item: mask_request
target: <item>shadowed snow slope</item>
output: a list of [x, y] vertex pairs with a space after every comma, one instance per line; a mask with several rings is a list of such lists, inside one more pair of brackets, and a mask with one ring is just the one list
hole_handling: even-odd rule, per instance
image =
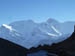
[[[75, 23], [75, 22], [69, 22], [61, 23], [53, 19], [50, 19], [46, 22], [40, 23], [36, 23], [31, 20], [23, 21], [17, 21], [12, 23], [8, 25], [7, 24], [3, 24], [0, 28], [0, 37], [4, 37], [3, 38], [13, 42], [22, 46], [24, 46], [24, 47], [29, 49], [29, 48], [33, 47], [37, 47], [38, 45], [42, 45], [46, 44], [51, 45], [53, 43], [57, 43], [66, 39], [68, 39], [66, 37], [70, 36], [72, 34], [74, 27], [73, 27]], [[70, 27], [70, 31], [69, 29]]]

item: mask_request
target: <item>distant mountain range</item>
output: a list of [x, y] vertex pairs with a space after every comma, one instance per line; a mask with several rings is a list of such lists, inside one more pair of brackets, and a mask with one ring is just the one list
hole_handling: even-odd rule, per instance
[[67, 22], [61, 23], [56, 20], [52, 19], [48, 19], [46, 22], [38, 23], [35, 22], [31, 20], [23, 21], [19, 21], [13, 22], [7, 25], [8, 24], [3, 24], [0, 28], [0, 37], [2, 37], [4, 39], [8, 40], [12, 42], [20, 45], [28, 49], [32, 48], [33, 47], [38, 47], [39, 45], [43, 46], [44, 45], [52, 45], [53, 43], [57, 43], [62, 41], [66, 39], [71, 35], [74, 30], [74, 26], [75, 22]]
[[75, 24], [74, 22], [67, 22], [61, 23], [53, 19], [49, 19], [48, 21], [41, 23], [36, 23], [31, 20], [24, 21], [20, 21], [14, 22], [8, 25], [7, 24], [3, 24], [0, 28], [0, 56], [34, 56], [36, 54], [37, 56], [37, 54], [41, 56], [40, 54], [42, 53], [46, 53], [42, 55], [47, 56], [75, 56], [75, 28], [74, 24]]

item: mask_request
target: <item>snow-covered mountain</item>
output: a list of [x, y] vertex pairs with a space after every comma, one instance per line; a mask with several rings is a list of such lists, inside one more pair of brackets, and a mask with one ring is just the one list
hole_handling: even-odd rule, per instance
[[13, 22], [8, 25], [7, 24], [3, 24], [0, 28], [0, 37], [1, 37], [15, 43], [20, 45], [24, 47], [29, 49], [29, 48], [33, 47], [37, 47], [38, 45], [42, 45], [46, 44], [51, 45], [53, 43], [57, 43], [66, 39], [67, 39], [67, 37], [71, 35], [74, 30], [74, 26], [75, 22], [67, 22], [61, 23], [56, 20], [52, 19], [48, 19], [46, 22], [38, 23], [33, 22], [35, 21], [29, 20], [23, 21], [19, 21]]

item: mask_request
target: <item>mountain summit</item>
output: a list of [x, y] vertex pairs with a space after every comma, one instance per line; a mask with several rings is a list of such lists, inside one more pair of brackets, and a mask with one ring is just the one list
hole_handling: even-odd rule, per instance
[[49, 23], [51, 23], [58, 22], [58, 21], [52, 18], [50, 18], [46, 21]]

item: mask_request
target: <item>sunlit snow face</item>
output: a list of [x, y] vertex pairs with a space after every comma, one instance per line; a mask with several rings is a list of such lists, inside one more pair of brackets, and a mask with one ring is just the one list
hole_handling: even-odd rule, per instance
[[12, 27], [5, 24], [3, 24], [3, 26], [10, 30], [12, 30]]

